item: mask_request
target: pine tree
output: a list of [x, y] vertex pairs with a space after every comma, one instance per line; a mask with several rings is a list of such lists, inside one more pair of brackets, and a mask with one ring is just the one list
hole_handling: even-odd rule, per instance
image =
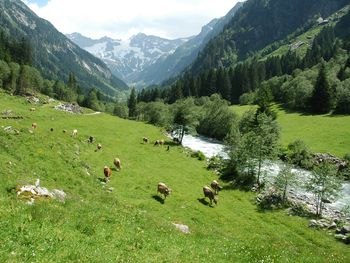
[[131, 118], [136, 116], [137, 97], [136, 94], [135, 88], [132, 89], [132, 90], [127, 104], [129, 109], [129, 117], [131, 117]]
[[321, 66], [317, 80], [314, 89], [311, 99], [311, 107], [313, 112], [316, 113], [320, 114], [327, 113], [331, 110], [331, 104], [332, 94], [329, 82], [327, 78], [325, 66], [324, 61], [321, 65]]

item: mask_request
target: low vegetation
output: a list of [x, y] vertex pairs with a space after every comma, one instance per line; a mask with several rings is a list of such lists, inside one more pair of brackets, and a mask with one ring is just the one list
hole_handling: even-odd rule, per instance
[[[0, 245], [0, 262], [7, 262], [148, 262], [201, 262], [205, 260], [220, 262], [294, 261], [309, 262], [346, 262], [350, 260], [350, 253], [347, 247], [324, 232], [308, 228], [306, 219], [289, 216], [282, 211], [262, 212], [256, 209], [253, 193], [231, 190], [226, 184], [219, 194], [218, 205], [212, 208], [203, 200], [202, 187], [218, 177], [206, 168], [204, 163], [187, 156], [180, 146], [171, 146], [168, 152], [164, 146], [154, 147], [152, 141], [163, 138], [159, 128], [139, 122], [124, 120], [106, 114], [88, 115], [74, 115], [52, 109], [53, 104], [33, 105], [20, 98], [0, 93], [0, 113], [9, 109], [24, 119], [10, 120], [0, 120], [0, 216], [0, 229], [2, 241]], [[36, 200], [32, 207], [16, 197], [15, 186], [33, 182], [40, 177], [42, 186], [64, 190], [68, 195], [65, 203], [48, 200]], [[109, 184], [104, 186], [100, 181], [104, 177], [102, 168], [106, 165], [112, 167], [114, 157], [120, 158], [123, 167], [120, 172], [113, 171]], [[173, 191], [163, 204], [156, 195], [158, 182], [165, 182]], [[190, 234], [180, 233], [172, 223], [187, 224]], [[3, 131], [6, 126], [12, 126], [20, 134], [13, 134]], [[77, 139], [70, 136], [73, 128], [78, 130]], [[37, 129], [29, 133], [33, 122], [37, 123]], [[95, 141], [92, 145], [88, 143], [89, 136], [94, 136]], [[143, 136], [150, 138], [150, 143], [142, 143]], [[95, 151], [97, 142], [103, 146], [100, 151]], [[37, 111], [29, 111], [34, 106]]]

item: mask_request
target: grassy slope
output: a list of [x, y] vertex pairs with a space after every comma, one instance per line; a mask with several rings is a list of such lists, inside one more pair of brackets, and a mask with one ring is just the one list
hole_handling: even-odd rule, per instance
[[[120, 119], [107, 115], [77, 116], [55, 111], [48, 105], [38, 108], [36, 112], [30, 112], [31, 105], [27, 104], [20, 98], [5, 96], [0, 92], [0, 111], [11, 109], [26, 118], [20, 121], [0, 120], [0, 126], [12, 125], [22, 131], [19, 136], [6, 134], [0, 128], [0, 262], [199, 262], [215, 260], [215, 262], [255, 262], [263, 260], [269, 262], [345, 262], [350, 260], [350, 249], [324, 232], [308, 229], [306, 219], [287, 216], [283, 211], [264, 213], [257, 211], [252, 193], [229, 190], [220, 193], [219, 205], [215, 209], [204, 205], [197, 200], [202, 197], [202, 186], [209, 183], [215, 176], [204, 168], [204, 163], [188, 157], [181, 148], [172, 147], [169, 153], [164, 148], [141, 144], [141, 138], [146, 135], [153, 140], [162, 137], [159, 129], [149, 125]], [[69, 195], [66, 203], [42, 201], [31, 207], [17, 199], [12, 188], [22, 182], [32, 182], [39, 177], [44, 187], [63, 189]], [[113, 172], [109, 187], [115, 187], [111, 194], [103, 189], [98, 179], [103, 177], [103, 165], [112, 165], [113, 157], [120, 157], [123, 168], [121, 173]], [[173, 194], [162, 204], [152, 197], [156, 192], [156, 185], [161, 180], [173, 188]], [[172, 221], [189, 225], [192, 234], [184, 235], [173, 228]], [[101, 152], [95, 152], [95, 146], [85, 143], [88, 135], [94, 135], [104, 148]], [[79, 137], [75, 139], [61, 132], [64, 128], [70, 131], [76, 127], [79, 131]], [[27, 131], [33, 121], [38, 123], [39, 128], [32, 135]], [[92, 174], [87, 176], [86, 169]], [[52, 127], [55, 132], [48, 131]]]
[[[333, 116], [328, 114], [326, 115], [304, 115], [300, 113], [289, 113], [279, 107], [274, 107], [278, 115], [278, 121], [281, 127], [281, 143], [286, 146], [297, 139], [302, 139], [310, 148], [314, 152], [325, 152], [334, 154], [342, 158], [346, 153], [350, 153], [350, 116]], [[240, 115], [251, 108], [255, 106], [233, 106], [233, 110]]]

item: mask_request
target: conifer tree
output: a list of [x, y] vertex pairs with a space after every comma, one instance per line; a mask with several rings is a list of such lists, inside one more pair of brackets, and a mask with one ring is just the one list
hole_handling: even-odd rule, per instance
[[137, 97], [136, 94], [135, 88], [132, 89], [132, 90], [127, 104], [129, 109], [129, 117], [131, 117], [131, 118], [136, 116]]
[[321, 65], [321, 66], [317, 80], [314, 89], [311, 99], [311, 107], [313, 112], [316, 113], [320, 114], [327, 113], [331, 110], [331, 97], [332, 97], [330, 84], [327, 78], [325, 66], [324, 61]]

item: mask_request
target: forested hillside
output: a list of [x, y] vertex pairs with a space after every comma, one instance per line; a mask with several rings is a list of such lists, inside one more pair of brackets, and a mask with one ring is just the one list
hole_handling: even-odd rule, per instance
[[202, 70], [221, 67], [221, 66], [228, 67], [235, 63], [244, 59], [251, 54], [274, 42], [282, 40], [292, 33], [299, 33], [304, 32], [314, 25], [317, 18], [322, 17], [327, 17], [350, 2], [347, 0], [311, 0], [307, 1], [301, 0], [292, 0], [288, 1], [278, 0], [248, 0], [226, 27], [223, 32], [210, 42], [193, 64], [190, 71], [196, 74]]
[[[197, 75], [188, 71], [168, 88], [162, 89], [156, 88], [142, 91], [139, 97], [141, 101], [151, 101], [158, 97], [172, 103], [181, 98], [191, 96], [200, 97], [218, 93], [225, 99], [233, 103], [240, 103], [245, 104], [256, 103], [259, 96], [259, 89], [267, 89], [271, 95], [269, 99], [283, 103], [286, 107], [296, 110], [320, 112], [328, 112], [332, 110], [339, 113], [350, 112], [346, 105], [349, 91], [348, 78], [349, 78], [347, 61], [349, 48], [349, 8], [345, 7], [335, 11], [328, 17], [321, 18], [316, 15], [307, 22], [307, 29], [297, 29], [282, 40], [268, 45], [249, 56], [241, 62], [231, 63], [226, 67], [222, 64], [218, 67], [213, 66], [206, 70], [201, 70]], [[312, 98], [316, 86], [317, 75], [321, 74], [320, 68], [324, 68], [322, 73], [325, 77], [329, 102], [327, 107], [321, 110], [315, 110], [312, 105]], [[332, 4], [322, 9], [328, 12], [339, 5]], [[247, 2], [244, 8], [250, 7], [256, 1], [252, 0]], [[274, 12], [278, 12], [279, 8], [274, 7]], [[313, 104], [317, 104], [319, 99], [315, 99]], [[343, 6], [343, 1], [337, 3]], [[234, 51], [230, 54], [239, 54]], [[243, 12], [239, 11], [238, 16]], [[216, 54], [214, 51], [209, 54]], [[251, 13], [255, 10], [251, 8]], [[235, 17], [231, 22], [235, 21]], [[224, 30], [227, 31], [229, 27]]]
[[8, 35], [19, 40], [24, 38], [29, 42], [32, 47], [32, 63], [42, 74], [45, 78], [67, 80], [70, 74], [74, 74], [79, 82], [82, 89], [85, 93], [92, 88], [96, 88], [108, 95], [115, 96], [117, 91], [128, 88], [126, 84], [114, 77], [104, 63], [87, 52], [81, 49], [59, 32], [47, 21], [40, 18], [19, 0], [4, 0], [0, 2], [0, 29], [6, 32]]

